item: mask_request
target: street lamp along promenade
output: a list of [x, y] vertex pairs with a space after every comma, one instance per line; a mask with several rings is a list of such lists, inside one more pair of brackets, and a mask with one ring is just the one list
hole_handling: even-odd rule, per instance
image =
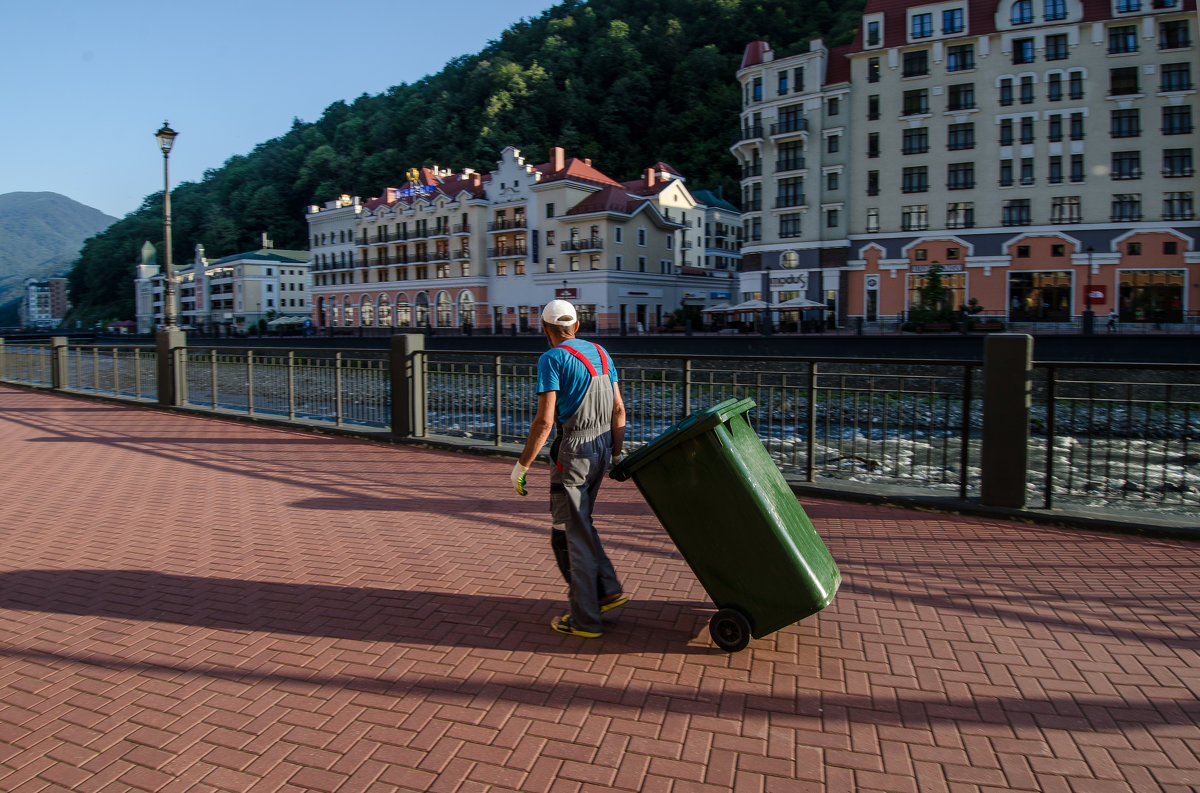
[[176, 308], [176, 287], [172, 264], [171, 212], [170, 205], [169, 172], [169, 154], [178, 133], [169, 127], [168, 122], [164, 121], [164, 125], [155, 134], [164, 158], [164, 197], [163, 202], [164, 270], [163, 321], [165, 330], [171, 331], [176, 330], [177, 315]]

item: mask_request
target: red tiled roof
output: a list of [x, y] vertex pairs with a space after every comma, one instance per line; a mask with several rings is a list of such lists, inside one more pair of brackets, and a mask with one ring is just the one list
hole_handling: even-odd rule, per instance
[[829, 49], [824, 84], [829, 85], [850, 82], [851, 78], [850, 62], [847, 56], [852, 50], [849, 44]]
[[567, 158], [563, 169], [556, 171], [551, 171], [551, 163], [545, 163], [535, 166], [535, 170], [543, 175], [539, 183], [568, 179], [589, 182], [603, 185], [618, 186], [620, 184], [581, 159], [577, 158]]
[[[417, 183], [422, 185], [435, 187], [437, 193], [452, 198], [465, 191], [476, 197], [481, 197], [484, 193], [484, 184], [490, 180], [490, 175], [481, 174], [481, 184], [477, 186], [473, 183], [472, 177], [455, 174], [440, 179], [433, 170], [428, 168], [421, 168]], [[390, 187], [385, 189], [383, 195], [367, 199], [363, 205], [366, 210], [372, 212], [383, 206], [389, 207], [399, 204], [411, 204], [417, 200], [418, 196], [398, 196], [394, 194], [403, 188]]]
[[589, 214], [599, 212], [610, 212], [624, 214], [632, 214], [646, 199], [636, 196], [630, 196], [625, 187], [615, 184], [607, 186], [590, 195], [565, 213], [569, 215]]
[[626, 191], [640, 196], [647, 197], [657, 195], [671, 183], [671, 180], [656, 178], [652, 186], [647, 186], [644, 179], [633, 180], [621, 183], [621, 187]]
[[655, 163], [652, 167], [655, 172], [663, 172], [677, 176], [682, 176], [682, 174], [671, 166], [663, 161], [660, 161]]
[[[884, 13], [883, 43], [884, 48], [903, 46], [907, 43], [906, 11], [911, 8], [928, 4], [928, 0], [868, 0], [863, 14]], [[965, 0], [968, 27], [963, 36], [987, 35], [997, 32], [995, 21], [997, 11], [1004, 0]], [[1112, 18], [1111, 0], [1081, 0], [1083, 8], [1082, 22], [1089, 22]], [[864, 31], [861, 27], [846, 51], [853, 53], [862, 51]], [[1182, 0], [1180, 11], [1193, 11], [1196, 7], [1196, 0]], [[1038, 28], [1039, 24], [1021, 25], [1022, 29]], [[1056, 22], [1044, 24], [1062, 24]]]
[[740, 68], [742, 69], [763, 63], [764, 53], [770, 49], [770, 45], [765, 41], [751, 41], [746, 45]]

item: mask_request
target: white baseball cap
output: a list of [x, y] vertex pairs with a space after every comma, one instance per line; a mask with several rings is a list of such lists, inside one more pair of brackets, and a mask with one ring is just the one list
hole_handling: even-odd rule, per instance
[[565, 327], [570, 327], [578, 321], [576, 310], [570, 302], [556, 298], [546, 305], [543, 310], [541, 316], [543, 322], [550, 325]]

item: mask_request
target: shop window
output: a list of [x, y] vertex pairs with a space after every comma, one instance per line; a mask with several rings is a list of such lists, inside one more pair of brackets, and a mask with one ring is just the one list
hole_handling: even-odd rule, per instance
[[1120, 320], [1124, 322], [1182, 322], [1183, 291], [1186, 280], [1186, 270], [1159, 270], [1132, 270], [1120, 272], [1119, 297]]
[[1072, 277], [1069, 271], [1011, 272], [1008, 277], [1009, 321], [1069, 321], [1071, 317], [1071, 285]]

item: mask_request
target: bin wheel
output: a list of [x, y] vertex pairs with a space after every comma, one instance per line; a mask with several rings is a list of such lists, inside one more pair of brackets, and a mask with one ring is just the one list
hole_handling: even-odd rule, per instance
[[749, 643], [751, 636], [751, 626], [746, 616], [736, 609], [726, 608], [718, 611], [710, 620], [710, 634], [715, 643], [722, 649], [728, 652], [736, 652], [745, 648]]

